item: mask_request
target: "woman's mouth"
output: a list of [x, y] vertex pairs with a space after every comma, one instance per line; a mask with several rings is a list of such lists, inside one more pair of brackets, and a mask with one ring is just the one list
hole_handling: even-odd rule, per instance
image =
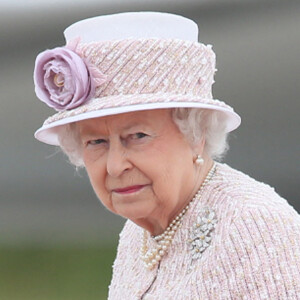
[[140, 190], [144, 187], [146, 186], [144, 185], [136, 185], [132, 186], [129, 186], [124, 188], [114, 189], [113, 192], [121, 194], [127, 194], [134, 193]]

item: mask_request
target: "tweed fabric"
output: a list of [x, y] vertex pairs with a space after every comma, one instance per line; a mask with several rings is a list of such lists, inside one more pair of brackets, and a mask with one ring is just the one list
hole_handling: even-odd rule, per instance
[[212, 99], [212, 86], [214, 82], [215, 66], [215, 55], [210, 45], [205, 45], [200, 43], [173, 39], [125, 39], [116, 41], [105, 41], [79, 44], [76, 52], [82, 57], [108, 77], [107, 81], [96, 89], [94, 97], [84, 105], [68, 111], [62, 111], [47, 119], [43, 125], [47, 125], [65, 118], [92, 111], [128, 105], [163, 102], [198, 102], [218, 106], [233, 111], [231, 107], [221, 101]]
[[[255, 300], [264, 299], [280, 300], [287, 299], [293, 300], [300, 299], [300, 215], [268, 185], [258, 182], [246, 175], [229, 167], [225, 164], [218, 163], [216, 172], [213, 178], [204, 188], [201, 201], [193, 203], [184, 218], [182, 226], [176, 233], [167, 254], [163, 258], [159, 265], [152, 270], [147, 270], [143, 265], [139, 257], [139, 250], [141, 246], [142, 229], [128, 220], [120, 236], [117, 256], [113, 266], [113, 276], [109, 291], [109, 300], [126, 299], [157, 299], [175, 299], [179, 300], [198, 299], [224, 300], [231, 299]], [[211, 244], [203, 253], [202, 257], [195, 261], [194, 269], [190, 272], [188, 267], [191, 262], [191, 254], [187, 242], [190, 231], [202, 207], [210, 207], [215, 211], [218, 221]], [[149, 243], [150, 247], [156, 242], [151, 239]]]
[[184, 94], [188, 92], [195, 95], [200, 95], [205, 98], [212, 98], [211, 93], [211, 88], [215, 66], [215, 56], [210, 47], [199, 43], [179, 40], [143, 39], [138, 40], [132, 39], [127, 39], [123, 40], [93, 43], [80, 47], [84, 57], [89, 58], [91, 62], [97, 66], [103, 73], [109, 76], [109, 80], [104, 86], [100, 86], [94, 96], [100, 97], [122, 93], [123, 94], [146, 94], [159, 92], [169, 92]]

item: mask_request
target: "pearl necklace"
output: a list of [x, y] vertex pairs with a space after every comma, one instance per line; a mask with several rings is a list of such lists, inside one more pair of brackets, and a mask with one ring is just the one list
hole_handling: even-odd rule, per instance
[[182, 225], [182, 221], [183, 217], [192, 204], [196, 199], [199, 200], [201, 196], [203, 189], [211, 179], [215, 173], [216, 167], [215, 161], [212, 167], [195, 195], [192, 199], [184, 208], [172, 221], [163, 233], [157, 236], [153, 237], [157, 243], [156, 247], [148, 252], [147, 242], [148, 238], [148, 233], [145, 229], [143, 232], [141, 252], [141, 258], [143, 261], [146, 268], [150, 270], [159, 263], [169, 247], [173, 240], [174, 235], [178, 228]]

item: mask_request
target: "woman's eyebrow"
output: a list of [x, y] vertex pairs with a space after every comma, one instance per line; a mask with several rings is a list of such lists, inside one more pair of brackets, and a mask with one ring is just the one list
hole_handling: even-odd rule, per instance
[[[107, 135], [107, 132], [105, 132], [98, 127], [86, 125], [82, 126], [80, 126], [79, 131], [80, 135], [86, 137], [84, 138], [89, 137], [91, 138], [97, 136], [103, 136]], [[125, 131], [127, 131], [136, 127], [143, 128], [147, 127], [149, 125], [142, 121], [140, 121], [134, 120], [126, 124], [118, 126], [117, 130], [120, 132]]]

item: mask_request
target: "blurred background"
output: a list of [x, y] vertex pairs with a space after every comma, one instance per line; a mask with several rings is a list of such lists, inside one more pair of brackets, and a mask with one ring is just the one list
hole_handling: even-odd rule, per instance
[[24, 1], [16, 0], [0, 1], [0, 96], [0, 177], [0, 299], [40, 299], [106, 299], [111, 273], [111, 265], [115, 255], [118, 235], [125, 221], [105, 210], [94, 195], [84, 171], [77, 172], [57, 149], [37, 142], [33, 137], [34, 132], [53, 111], [37, 99], [34, 93], [32, 76], [36, 54], [46, 49], [64, 45], [63, 30], [72, 23], [87, 17], [129, 11], [160, 11], [180, 14], [196, 21], [200, 28], [199, 40], [206, 44], [212, 44], [217, 56], [217, 73], [215, 79], [214, 96], [231, 104], [242, 117], [242, 126], [230, 136], [230, 150], [224, 161], [257, 179], [271, 185], [300, 212], [299, 165], [299, 136], [300, 121], [299, 117], [300, 29], [300, 1], [252, 0], [104, 0]]

